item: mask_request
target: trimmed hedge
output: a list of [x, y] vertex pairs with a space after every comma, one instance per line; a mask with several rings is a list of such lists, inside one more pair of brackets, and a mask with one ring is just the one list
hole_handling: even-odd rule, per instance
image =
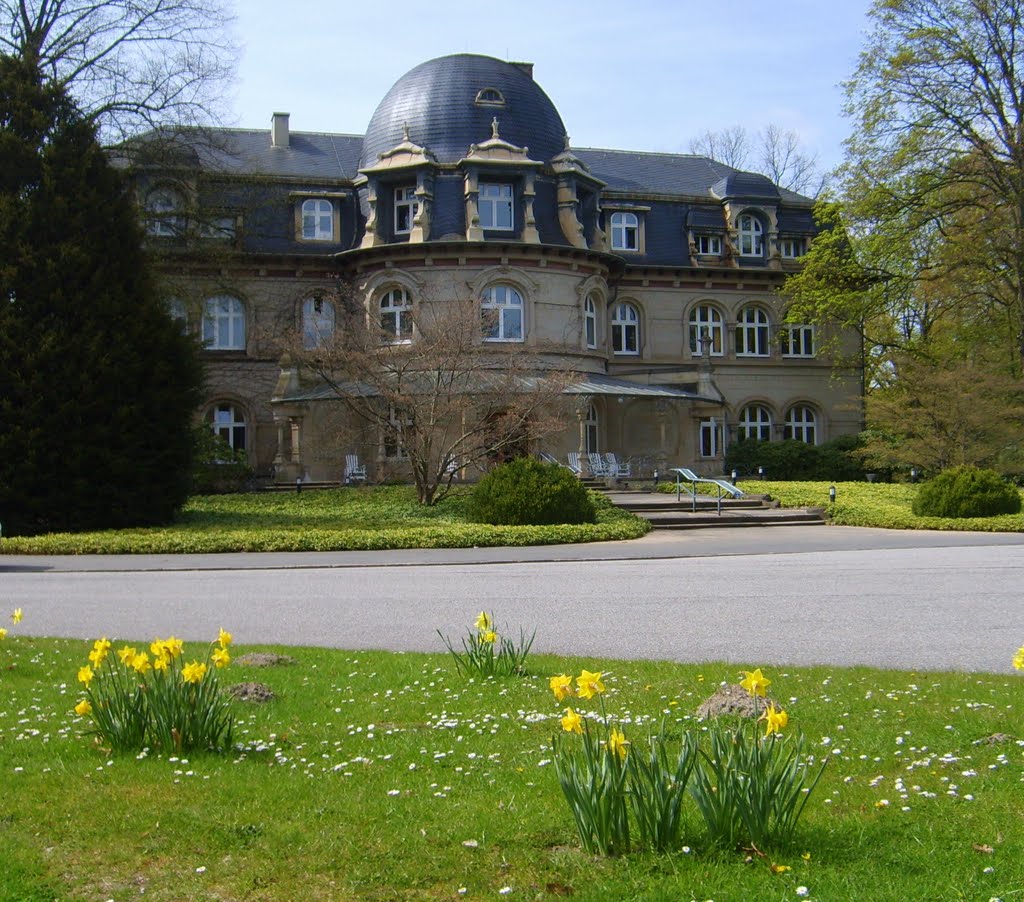
[[787, 481], [857, 481], [865, 479], [865, 471], [861, 462], [851, 453], [863, 444], [858, 436], [841, 436], [833, 441], [817, 446], [793, 440], [774, 442], [746, 439], [734, 442], [729, 446], [725, 462], [725, 472], [737, 471], [740, 476], [753, 477], [762, 466], [768, 479]]
[[596, 518], [594, 505], [589, 492], [569, 470], [556, 464], [545, 463], [533, 458], [522, 457], [497, 466], [482, 478], [473, 491], [468, 515], [477, 522], [499, 525], [543, 525], [593, 523]]
[[988, 517], [1003, 514], [1018, 514], [1021, 509], [1021, 499], [1019, 491], [993, 470], [984, 470], [969, 466], [947, 469], [933, 479], [922, 485], [913, 503], [913, 511], [915, 515], [957, 518]]

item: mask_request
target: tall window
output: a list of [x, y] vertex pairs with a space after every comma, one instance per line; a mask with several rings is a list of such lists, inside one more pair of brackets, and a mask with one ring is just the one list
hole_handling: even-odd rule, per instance
[[739, 217], [738, 222], [739, 244], [739, 255], [744, 256], [763, 256], [764, 249], [763, 238], [763, 229], [760, 219], [747, 213]]
[[637, 251], [639, 247], [639, 221], [637, 215], [631, 212], [614, 212], [611, 217], [611, 245], [613, 250]]
[[737, 431], [739, 439], [754, 439], [768, 442], [771, 438], [771, 416], [769, 410], [762, 405], [748, 405], [741, 410]]
[[305, 300], [302, 306], [303, 338], [303, 346], [307, 349], [314, 349], [326, 346], [330, 341], [333, 335], [335, 326], [335, 309], [332, 303], [318, 296], [314, 296]]
[[301, 208], [302, 218], [302, 236], [304, 240], [331, 241], [334, 237], [334, 217], [333, 204], [327, 199], [310, 199], [304, 201]]
[[804, 324], [786, 324], [782, 327], [781, 336], [781, 352], [784, 357], [815, 357], [814, 326]]
[[397, 343], [411, 340], [412, 332], [412, 312], [407, 292], [401, 288], [396, 288], [387, 292], [380, 301], [380, 319], [381, 329], [386, 340]]
[[621, 355], [639, 355], [639, 315], [636, 307], [628, 303], [622, 303], [615, 306], [613, 317], [611, 322], [613, 353]]
[[166, 301], [168, 314], [178, 323], [182, 332], [186, 332], [188, 328], [188, 311], [185, 303], [181, 298], [173, 297]]
[[700, 420], [699, 429], [699, 453], [702, 458], [713, 458], [719, 456], [720, 440], [720, 427], [715, 418]]
[[597, 322], [597, 306], [593, 295], [589, 295], [585, 300], [584, 305], [584, 327], [586, 347], [592, 349], [597, 347], [597, 337], [598, 333]]
[[416, 199], [416, 186], [407, 186], [395, 188], [394, 230], [396, 234], [406, 234], [411, 232], [413, 225], [413, 221], [418, 211], [418, 203]]
[[408, 456], [404, 443], [404, 432], [413, 422], [411, 415], [406, 411], [391, 405], [388, 411], [388, 420], [383, 431], [383, 452], [385, 457], [403, 459]]
[[499, 284], [486, 289], [482, 297], [481, 308], [484, 339], [490, 341], [522, 342], [524, 335], [524, 306], [522, 296], [511, 286]]
[[490, 230], [499, 230], [510, 231], [514, 228], [513, 205], [513, 186], [508, 184], [482, 183], [479, 187], [479, 213], [481, 229]]
[[597, 408], [592, 404], [588, 406], [584, 427], [585, 449], [586, 453], [597, 453], [599, 450], [598, 432], [599, 424]]
[[689, 340], [690, 350], [694, 355], [701, 356], [708, 353], [712, 356], [723, 356], [723, 321], [721, 313], [713, 306], [706, 304], [700, 304], [691, 311], [689, 322]]
[[223, 295], [207, 299], [205, 303], [202, 330], [204, 343], [209, 349], [232, 350], [244, 350], [246, 346], [245, 308], [242, 302], [234, 297]]
[[770, 352], [769, 347], [769, 322], [767, 314], [758, 307], [745, 307], [740, 313], [736, 328], [736, 354], [744, 356], [768, 356]]
[[147, 218], [146, 223], [146, 231], [151, 235], [157, 237], [180, 237], [184, 230], [184, 218], [182, 214], [183, 204], [180, 196], [174, 191], [168, 188], [157, 188], [149, 193], [146, 199]]
[[812, 445], [817, 443], [816, 424], [816, 416], [812, 408], [806, 405], [794, 405], [787, 413], [784, 429], [784, 438], [804, 442]]
[[237, 451], [246, 451], [246, 424], [244, 414], [230, 402], [222, 402], [213, 406], [208, 415], [214, 433], [223, 439], [233, 449]]

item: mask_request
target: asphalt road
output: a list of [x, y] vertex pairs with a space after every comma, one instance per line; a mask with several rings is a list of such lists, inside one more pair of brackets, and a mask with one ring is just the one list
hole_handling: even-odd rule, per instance
[[893, 532], [832, 527], [786, 527], [652, 535], [638, 542], [544, 548], [275, 555], [84, 557], [0, 557], [0, 608], [22, 606], [26, 616], [18, 631], [40, 635], [93, 638], [99, 635], [140, 640], [171, 633], [192, 640], [212, 638], [221, 626], [233, 632], [237, 643], [275, 643], [419, 651], [441, 650], [435, 630], [460, 634], [481, 609], [492, 610], [500, 626], [537, 628], [536, 651], [607, 658], [638, 657], [696, 662], [722, 660], [742, 665], [824, 664], [1011, 673], [1011, 656], [1024, 642], [1024, 536]]

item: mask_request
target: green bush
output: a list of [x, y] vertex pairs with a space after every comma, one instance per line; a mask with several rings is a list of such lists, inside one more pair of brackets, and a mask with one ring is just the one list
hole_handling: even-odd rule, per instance
[[806, 480], [857, 481], [864, 479], [864, 467], [854, 453], [861, 445], [859, 436], [841, 436], [833, 441], [817, 446], [793, 440], [774, 442], [745, 439], [732, 443], [728, 449], [725, 462], [725, 472], [736, 470], [741, 477], [751, 477], [757, 474], [759, 467], [763, 467], [766, 478], [781, 481]]
[[594, 523], [596, 519], [595, 507], [589, 492], [569, 469], [524, 457], [500, 465], [487, 474], [476, 486], [471, 499], [469, 512], [472, 519], [478, 522], [500, 525], [536, 525]]
[[197, 495], [236, 493], [245, 491], [254, 475], [248, 464], [245, 452], [233, 449], [223, 438], [215, 434], [206, 423], [192, 428], [193, 449], [192, 494]]
[[914, 515], [959, 518], [982, 517], [1018, 513], [1021, 509], [1021, 498], [1018, 489], [1004, 480], [999, 474], [992, 470], [982, 470], [968, 465], [945, 470], [922, 486], [913, 502]]

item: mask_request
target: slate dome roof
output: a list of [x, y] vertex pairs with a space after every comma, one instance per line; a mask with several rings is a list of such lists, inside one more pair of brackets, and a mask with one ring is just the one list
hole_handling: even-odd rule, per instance
[[[465, 157], [472, 143], [482, 143], [492, 137], [491, 120], [498, 118], [500, 138], [520, 147], [527, 146], [531, 160], [548, 161], [563, 150], [566, 131], [556, 107], [529, 73], [519, 65], [480, 55], [458, 54], [434, 59], [416, 66], [397, 81], [377, 107], [366, 129], [360, 167], [373, 166], [379, 155], [403, 141], [403, 126], [408, 125], [410, 139], [432, 152], [440, 163], [453, 163]], [[489, 97], [500, 97], [504, 102], [479, 103], [477, 94], [490, 88]]]

